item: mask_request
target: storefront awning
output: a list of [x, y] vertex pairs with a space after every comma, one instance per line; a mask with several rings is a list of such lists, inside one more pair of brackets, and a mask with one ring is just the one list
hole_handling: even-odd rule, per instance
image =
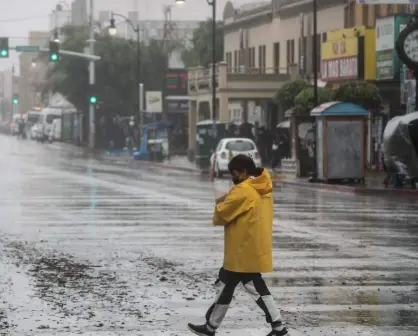
[[320, 116], [368, 116], [369, 112], [360, 106], [350, 103], [340, 102], [336, 101], [334, 102], [330, 102], [322, 104], [313, 109], [309, 115], [317, 117]]

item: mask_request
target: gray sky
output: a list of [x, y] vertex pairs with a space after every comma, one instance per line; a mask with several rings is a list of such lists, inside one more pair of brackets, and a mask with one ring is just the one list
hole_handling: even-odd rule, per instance
[[[4, 0], [0, 0], [1, 4], [0, 17], [0, 36], [10, 37], [10, 46], [23, 45], [27, 44], [27, 35], [30, 30], [48, 30], [49, 26], [49, 15], [59, 0], [16, 0], [10, 1]], [[138, 8], [140, 12], [140, 19], [148, 20], [153, 19], [163, 19], [162, 8], [164, 5], [175, 4], [175, 0], [95, 0], [96, 8], [102, 10], [106, 9], [125, 14], [130, 10], [132, 11]], [[172, 8], [172, 20], [199, 20], [211, 16], [211, 7], [207, 5], [206, 0], [186, 0], [186, 3], [179, 8]], [[18, 59], [15, 52], [11, 50], [10, 59], [0, 59], [0, 70], [11, 68], [14, 63], [18, 68]], [[221, 19], [224, 6], [227, 0], [217, 0], [217, 18]], [[235, 0], [234, 3], [244, 3], [251, 2], [250, 0]], [[64, 1], [70, 5], [71, 0]]]

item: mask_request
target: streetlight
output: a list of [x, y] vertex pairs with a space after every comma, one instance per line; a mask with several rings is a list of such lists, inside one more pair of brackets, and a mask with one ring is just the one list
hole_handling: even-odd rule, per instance
[[60, 43], [59, 35], [58, 33], [58, 29], [56, 28], [54, 29], [53, 42], [58, 43]]
[[[212, 76], [211, 80], [212, 92], [212, 114], [213, 126], [214, 146], [216, 146], [217, 131], [216, 128], [216, 0], [206, 0], [208, 5], [212, 7]], [[185, 3], [185, 0], [175, 0], [176, 4], [181, 5]]]
[[137, 35], [137, 72], [136, 76], [137, 84], [138, 95], [137, 104], [137, 111], [139, 112], [140, 122], [139, 122], [141, 127], [144, 123], [143, 118], [143, 108], [142, 104], [143, 94], [141, 89], [140, 66], [140, 28], [138, 23], [135, 28], [135, 26], [132, 21], [123, 15], [112, 12], [111, 14], [110, 25], [108, 31], [109, 35], [114, 36], [117, 34], [117, 29], [115, 23], [114, 17], [119, 17], [123, 19], [130, 24], [133, 30]]

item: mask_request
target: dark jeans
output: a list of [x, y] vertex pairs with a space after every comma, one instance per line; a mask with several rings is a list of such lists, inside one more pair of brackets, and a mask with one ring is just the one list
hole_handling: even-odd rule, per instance
[[265, 314], [267, 322], [271, 324], [273, 329], [281, 326], [281, 315], [260, 273], [239, 273], [226, 270], [221, 267], [216, 283], [221, 287], [216, 297], [215, 301], [206, 313], [206, 323], [212, 330], [216, 330], [221, 325], [222, 321], [226, 314], [233, 297], [237, 285], [241, 282], [247, 292], [255, 301]]

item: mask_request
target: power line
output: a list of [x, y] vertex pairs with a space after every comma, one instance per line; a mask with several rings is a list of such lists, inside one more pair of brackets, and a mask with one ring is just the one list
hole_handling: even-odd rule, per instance
[[47, 14], [45, 14], [41, 16], [23, 17], [19, 18], [5, 19], [0, 20], [0, 23], [11, 22], [15, 22], [28, 21], [42, 18], [46, 18], [50, 16]]

